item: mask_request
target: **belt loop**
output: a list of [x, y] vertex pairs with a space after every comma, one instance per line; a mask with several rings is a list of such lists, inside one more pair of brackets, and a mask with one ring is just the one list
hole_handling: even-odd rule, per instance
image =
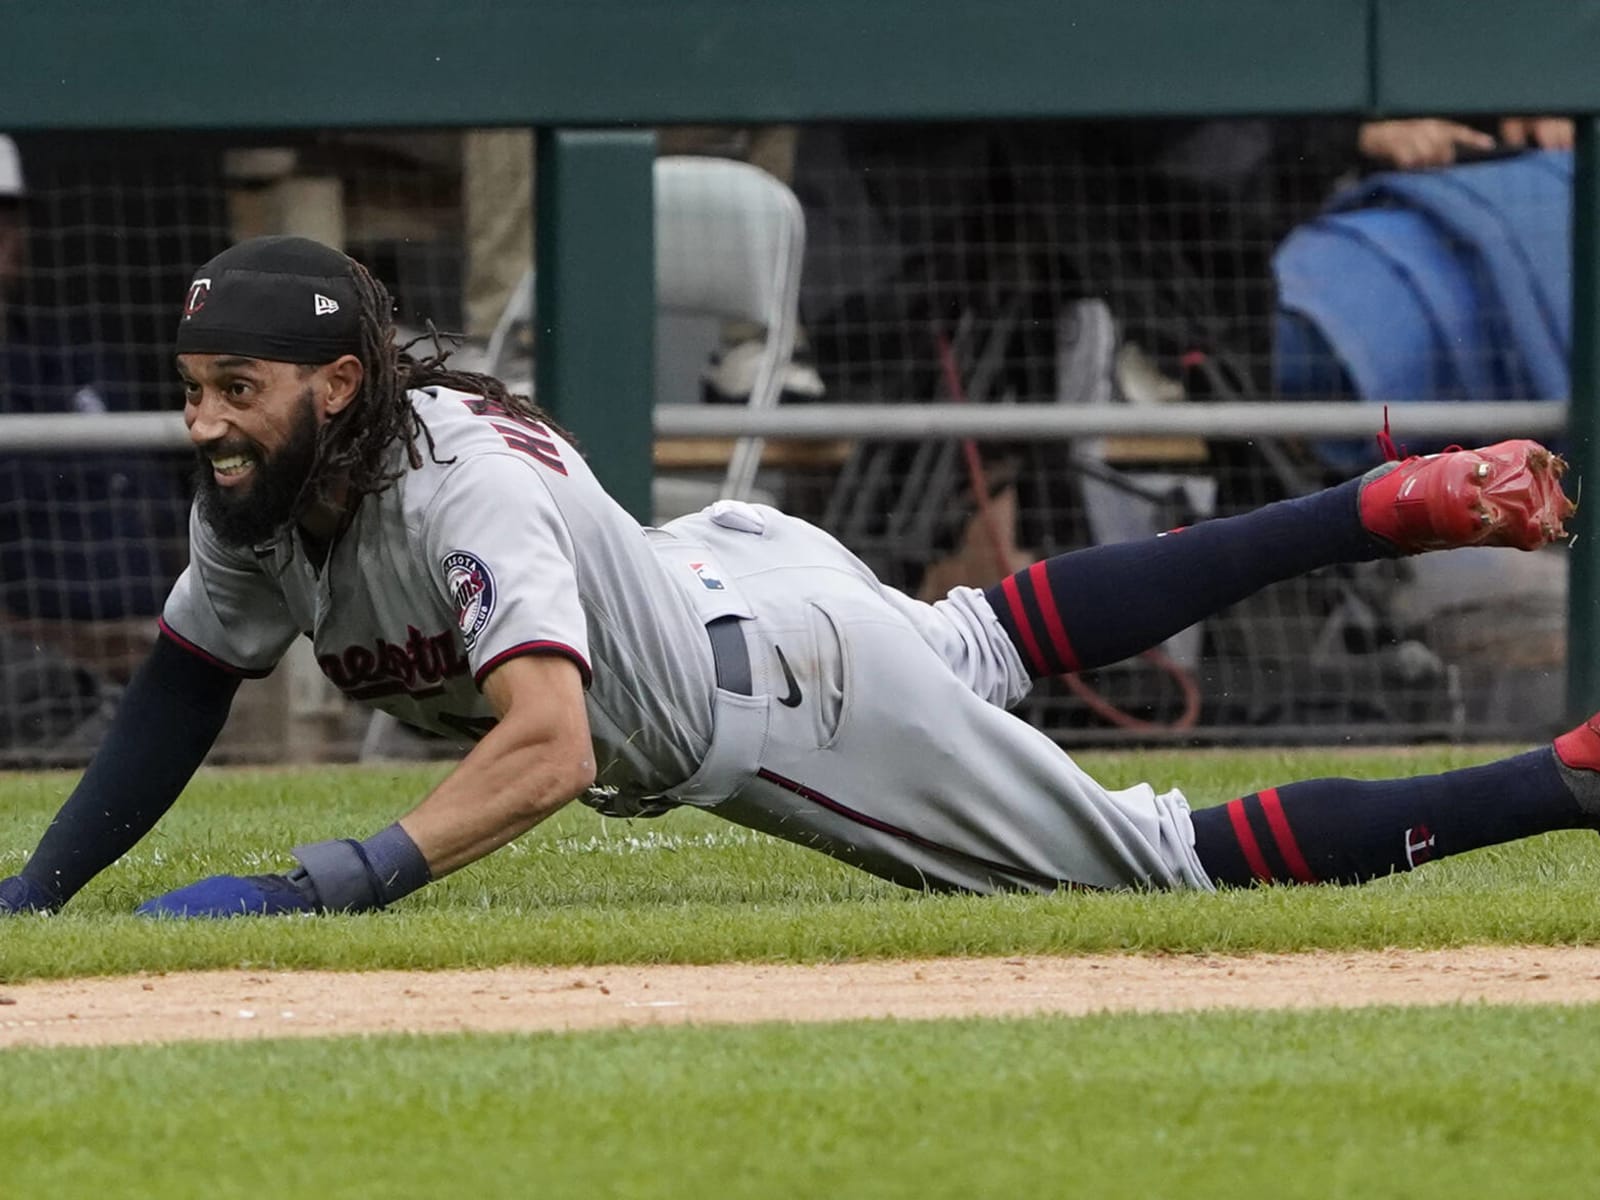
[[713, 619], [705, 625], [713, 656], [716, 684], [719, 689], [745, 696], [753, 696], [753, 680], [748, 647], [742, 627], [742, 618], [734, 615], [724, 615]]

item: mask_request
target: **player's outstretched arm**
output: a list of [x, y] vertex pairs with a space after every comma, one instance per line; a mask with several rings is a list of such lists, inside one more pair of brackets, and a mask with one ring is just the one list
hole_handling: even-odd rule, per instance
[[400, 821], [426, 859], [433, 879], [458, 869], [507, 844], [586, 791], [595, 781], [594, 751], [585, 707], [582, 677], [576, 663], [562, 655], [546, 654], [513, 658], [500, 665], [484, 679], [483, 692], [500, 716], [499, 722], [448, 777], [418, 807]]
[[486, 677], [482, 689], [499, 715], [499, 722], [431, 794], [397, 823], [364, 841], [334, 840], [294, 848], [300, 867], [287, 875], [212, 877], [149, 901], [138, 911], [151, 916], [217, 917], [378, 909], [506, 844], [585, 791], [593, 783], [595, 767], [579, 669], [570, 659], [554, 655], [528, 655], [507, 660]]
[[43, 835], [37, 848], [20, 874], [0, 881], [0, 914], [59, 909], [95, 875], [137, 843], [170, 808], [212, 746], [226, 720], [239, 679], [202, 660], [162, 637], [132, 680], [100, 747], [78, 784]]

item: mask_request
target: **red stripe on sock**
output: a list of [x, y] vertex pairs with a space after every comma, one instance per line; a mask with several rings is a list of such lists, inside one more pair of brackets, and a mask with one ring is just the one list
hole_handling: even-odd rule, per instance
[[1249, 825], [1244, 809], [1244, 799], [1237, 799], [1227, 804], [1228, 814], [1237, 841], [1248, 865], [1255, 876], [1261, 881], [1272, 881], [1272, 874], [1263, 856], [1255, 836]]
[[1310, 869], [1302, 854], [1285, 815], [1276, 789], [1268, 789], [1258, 794], [1269, 827], [1286, 865], [1297, 880], [1302, 883], [1315, 883], [1319, 881]]
[[1012, 575], [1002, 581], [1002, 590], [1010, 607], [1012, 619], [1023, 641], [1023, 646], [1031, 660], [1033, 672], [1036, 677], [1042, 677], [1049, 672], [1021, 599], [1016, 577]]
[[1065, 672], [1076, 672], [1079, 668], [1079, 662], [1065, 631], [1051, 587], [1045, 562], [1041, 561], [1030, 566], [1029, 574], [1045, 624]]

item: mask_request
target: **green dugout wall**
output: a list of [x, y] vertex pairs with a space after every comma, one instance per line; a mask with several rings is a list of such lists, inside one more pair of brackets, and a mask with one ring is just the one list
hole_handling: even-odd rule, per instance
[[[0, 129], [248, 129], [526, 125], [539, 127], [540, 396], [585, 443], [603, 479], [637, 513], [648, 506], [654, 315], [649, 126], [679, 122], [940, 119], [1118, 116], [1567, 112], [1578, 116], [1571, 447], [1585, 492], [1600, 487], [1600, 305], [1597, 229], [1600, 218], [1600, 0], [830, 0], [72, 0], [0, 0]], [[1575, 713], [1600, 708], [1600, 526], [1583, 511], [1572, 559], [1568, 703]]]

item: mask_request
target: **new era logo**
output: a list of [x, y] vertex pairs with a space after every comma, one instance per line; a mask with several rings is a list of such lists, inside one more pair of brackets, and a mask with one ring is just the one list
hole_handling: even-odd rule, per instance
[[326, 315], [337, 313], [340, 308], [339, 304], [333, 299], [319, 293], [314, 295], [314, 307], [315, 315]]

